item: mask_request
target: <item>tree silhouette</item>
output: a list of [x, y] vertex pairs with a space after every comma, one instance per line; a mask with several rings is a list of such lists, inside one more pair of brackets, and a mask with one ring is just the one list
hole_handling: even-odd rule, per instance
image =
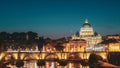
[[38, 48], [40, 52], [43, 47], [45, 43], [45, 39], [43, 37], [39, 37], [38, 44]]
[[39, 36], [37, 36], [38, 34], [37, 33], [30, 31], [27, 32], [28, 38], [28, 40], [33, 41]]
[[[98, 62], [99, 60], [103, 61], [103, 58], [101, 56], [94, 54], [96, 53], [91, 53], [89, 57], [89, 60], [88, 60], [90, 67], [91, 68], [99, 68], [99, 63]], [[96, 66], [97, 66], [98, 67], [96, 67]]]
[[63, 47], [61, 43], [57, 43], [57, 45], [55, 45], [55, 49], [58, 51], [63, 52], [64, 46]]

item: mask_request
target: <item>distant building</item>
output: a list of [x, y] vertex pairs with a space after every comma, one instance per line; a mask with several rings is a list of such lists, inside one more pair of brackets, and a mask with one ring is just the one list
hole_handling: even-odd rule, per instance
[[102, 39], [101, 35], [96, 32], [94, 32], [92, 27], [91, 24], [89, 24], [87, 19], [86, 19], [84, 24], [82, 26], [80, 30], [80, 32], [78, 32], [72, 36], [72, 40], [79, 39], [83, 39], [87, 41], [87, 49], [86, 47], [87, 51], [90, 51], [94, 49], [94, 45], [95, 45], [101, 42], [102, 40]]
[[120, 35], [107, 35], [105, 40], [101, 42], [101, 43], [105, 49], [106, 51], [113, 52], [120, 52]]
[[107, 34], [106, 39], [115, 39], [120, 40], [120, 35], [108, 35]]
[[84, 52], [86, 50], [86, 46], [87, 44], [86, 40], [82, 39], [77, 39], [73, 40], [69, 40], [69, 42], [68, 43], [64, 43], [65, 48], [64, 51], [67, 52]]

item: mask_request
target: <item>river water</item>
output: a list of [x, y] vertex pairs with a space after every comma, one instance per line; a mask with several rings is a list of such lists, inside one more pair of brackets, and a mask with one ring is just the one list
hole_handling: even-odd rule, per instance
[[[24, 64], [24, 66], [20, 68], [89, 68], [89, 66], [83, 66], [79, 63], [70, 63], [70, 62], [66, 64], [68, 65], [65, 66], [58, 65], [60, 64], [57, 62], [45, 62], [45, 65], [41, 66], [37, 66], [37, 62], [35, 61], [25, 61]], [[11, 66], [13, 65], [8, 65], [8, 67], [13, 68], [17, 68], [15, 65]]]

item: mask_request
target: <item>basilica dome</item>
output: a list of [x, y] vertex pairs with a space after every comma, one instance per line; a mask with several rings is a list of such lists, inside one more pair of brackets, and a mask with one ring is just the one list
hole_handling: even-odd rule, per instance
[[80, 36], [89, 36], [87, 35], [92, 36], [94, 35], [94, 32], [92, 26], [88, 23], [88, 19], [86, 19], [84, 24], [82, 26], [80, 30]]
[[85, 40], [87, 44], [86, 47], [86, 51], [93, 51], [94, 49], [94, 45], [96, 45], [102, 41], [102, 36], [99, 34], [95, 32], [94, 31], [92, 26], [88, 21], [88, 19], [85, 19], [85, 21], [81, 27], [79, 32], [78, 32], [72, 36], [72, 39], [73, 41], [76, 40], [84, 39]]
[[92, 26], [88, 23], [84, 23], [82, 27], [83, 27], [87, 28], [88, 26], [88, 28]]

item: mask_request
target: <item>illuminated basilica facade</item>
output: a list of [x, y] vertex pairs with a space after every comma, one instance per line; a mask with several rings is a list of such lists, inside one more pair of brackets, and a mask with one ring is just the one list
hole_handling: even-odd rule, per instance
[[85, 22], [80, 29], [80, 32], [75, 34], [72, 36], [72, 40], [79, 39], [83, 39], [87, 41], [87, 45], [86, 50], [89, 51], [94, 50], [94, 46], [101, 42], [102, 40], [102, 36], [101, 35], [96, 33], [97, 32], [94, 32], [92, 27], [91, 24], [90, 25], [88, 21], [86, 18]]

